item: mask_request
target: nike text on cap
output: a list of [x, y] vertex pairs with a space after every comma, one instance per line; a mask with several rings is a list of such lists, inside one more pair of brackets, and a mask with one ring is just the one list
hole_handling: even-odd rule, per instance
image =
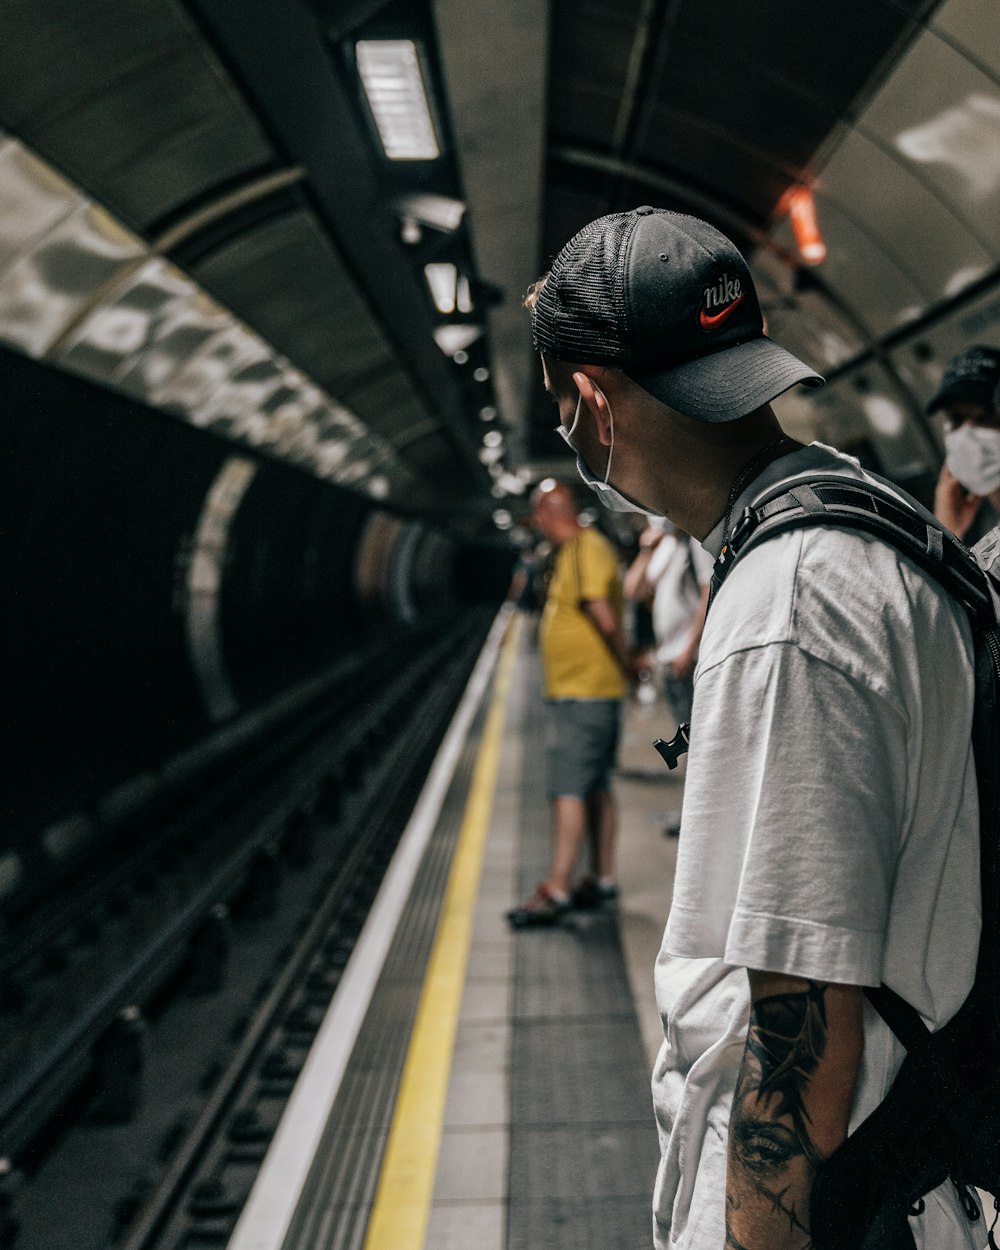
[[951, 403], [971, 402], [988, 409], [996, 408], [1000, 403], [1000, 349], [988, 346], [977, 345], [964, 350], [950, 361], [943, 376], [939, 390], [928, 406], [927, 413], [932, 413]]
[[578, 233], [559, 253], [531, 311], [535, 349], [555, 358], [573, 362], [616, 365], [659, 400], [693, 419], [720, 424], [747, 415], [797, 383], [822, 386], [823, 378], [765, 336], [760, 305], [744, 258], [728, 238], [700, 219], [646, 206], [597, 219]]

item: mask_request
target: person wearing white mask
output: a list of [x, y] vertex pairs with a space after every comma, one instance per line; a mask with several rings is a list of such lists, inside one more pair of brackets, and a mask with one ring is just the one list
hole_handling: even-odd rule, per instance
[[959, 537], [969, 541], [973, 539], [973, 527], [983, 510], [983, 501], [987, 500], [994, 513], [1000, 512], [1000, 349], [992, 346], [976, 345], [955, 356], [948, 364], [939, 389], [928, 407], [928, 413], [944, 411], [946, 460], [935, 491], [934, 510], [936, 517]]

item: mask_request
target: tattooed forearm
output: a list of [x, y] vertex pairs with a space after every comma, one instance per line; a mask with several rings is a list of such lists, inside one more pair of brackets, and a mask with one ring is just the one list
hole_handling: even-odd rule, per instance
[[816, 1145], [810, 1113], [810, 1085], [828, 1050], [827, 985], [800, 980], [801, 988], [757, 998], [752, 1006], [746, 1047], [737, 1083], [729, 1130], [729, 1162], [727, 1192], [727, 1246], [746, 1250], [807, 1250], [813, 1245], [809, 1230], [808, 1209], [813, 1178], [825, 1155]]
[[806, 1087], [824, 1054], [827, 1042], [826, 986], [809, 981], [806, 991], [763, 998], [753, 1004], [747, 1044], [753, 1062], [745, 1060], [741, 1074], [745, 1093], [754, 1093], [756, 1102], [768, 1108], [766, 1127], [760, 1126], [761, 1137], [772, 1142], [771, 1162], [791, 1158], [797, 1152], [803, 1153], [815, 1168], [822, 1160], [809, 1137], [809, 1119], [804, 1102]]

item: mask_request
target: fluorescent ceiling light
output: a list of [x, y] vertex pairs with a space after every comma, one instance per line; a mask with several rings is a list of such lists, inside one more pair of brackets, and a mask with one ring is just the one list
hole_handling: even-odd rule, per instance
[[440, 153], [415, 44], [408, 40], [361, 40], [356, 45], [357, 65], [382, 145], [388, 158], [394, 160], [434, 160]]
[[506, 472], [498, 479], [497, 484], [508, 494], [520, 495], [524, 493], [526, 488], [525, 482], [517, 475]]
[[466, 207], [463, 201], [450, 197], [434, 193], [414, 193], [400, 197], [396, 205], [397, 212], [403, 217], [412, 219], [420, 224], [445, 232], [452, 232], [458, 229], [461, 224]]
[[433, 336], [437, 345], [444, 354], [453, 358], [457, 352], [462, 351], [478, 339], [483, 333], [482, 325], [458, 324], [448, 324], [436, 327], [433, 332]]
[[436, 308], [443, 314], [452, 314], [456, 309], [458, 277], [457, 267], [451, 262], [426, 264], [424, 271]]
[[389, 493], [390, 485], [388, 479], [382, 475], [375, 475], [369, 479], [366, 485], [366, 489], [371, 496], [376, 499], [385, 499]]

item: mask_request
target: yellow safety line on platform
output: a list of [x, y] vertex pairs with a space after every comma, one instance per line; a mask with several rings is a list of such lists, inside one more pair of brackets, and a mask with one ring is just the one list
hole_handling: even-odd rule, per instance
[[471, 784], [434, 944], [412, 1034], [363, 1250], [423, 1250], [433, 1195], [459, 1011], [464, 985], [486, 838], [490, 824], [509, 689], [522, 619], [513, 617], [504, 640], [491, 703]]

